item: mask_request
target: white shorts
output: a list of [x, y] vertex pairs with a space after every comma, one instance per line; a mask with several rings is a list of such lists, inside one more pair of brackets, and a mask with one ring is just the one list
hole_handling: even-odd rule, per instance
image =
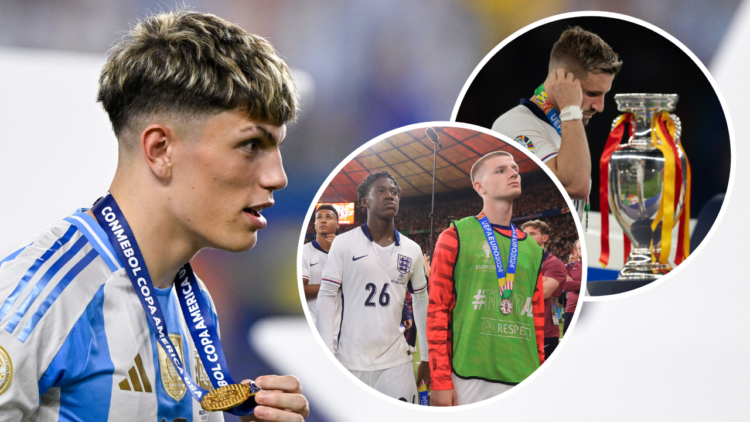
[[458, 377], [452, 372], [452, 379], [457, 396], [458, 401], [458, 405], [464, 405], [479, 402], [496, 396], [511, 389], [514, 385], [509, 385], [481, 380], [475, 379], [463, 379]]
[[412, 361], [394, 367], [376, 371], [349, 371], [356, 377], [369, 386], [382, 393], [396, 399], [410, 403], [418, 404], [418, 397]]

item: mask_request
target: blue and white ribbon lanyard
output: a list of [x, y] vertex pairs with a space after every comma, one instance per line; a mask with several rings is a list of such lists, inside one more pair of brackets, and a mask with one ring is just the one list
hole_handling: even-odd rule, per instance
[[[544, 88], [544, 83], [535, 90], [534, 96], [539, 106], [544, 113], [551, 124], [562, 138], [561, 132], [562, 122], [554, 106], [548, 96]], [[587, 195], [584, 206], [584, 210], [586, 214], [585, 221], [585, 231], [588, 227], [588, 214], [590, 209], [589, 198]], [[578, 208], [580, 200], [573, 200], [575, 207]]]
[[[159, 344], [164, 350], [192, 396], [199, 402], [208, 392], [193, 381], [183, 364], [168, 334], [166, 323], [160, 304], [154, 295], [154, 286], [135, 238], [129, 225], [112, 195], [108, 193], [93, 206], [92, 210], [97, 221], [107, 234], [123, 267], [126, 271], [146, 314], [150, 326]], [[207, 304], [190, 265], [186, 263], [180, 270], [175, 278], [174, 282], [183, 315], [201, 360], [214, 388], [235, 384], [230, 375], [219, 337]], [[253, 396], [241, 405], [226, 411], [239, 416], [252, 414], [256, 404]], [[251, 391], [255, 392], [260, 390], [251, 382]]]
[[505, 273], [498, 245], [495, 237], [494, 230], [483, 210], [477, 217], [482, 227], [494, 259], [499, 288], [501, 294], [502, 300], [500, 307], [501, 312], [506, 315], [512, 313], [512, 302], [509, 300], [512, 293], [518, 254], [518, 239], [515, 225], [511, 222], [510, 226], [511, 232], [511, 239], [507, 274]]

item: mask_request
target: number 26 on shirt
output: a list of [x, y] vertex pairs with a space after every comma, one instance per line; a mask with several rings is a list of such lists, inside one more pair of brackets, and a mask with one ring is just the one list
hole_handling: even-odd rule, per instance
[[[369, 295], [364, 303], [365, 307], [374, 307], [377, 305], [373, 300], [377, 292], [377, 286], [373, 283], [367, 283], [365, 287], [367, 291], [370, 291]], [[389, 306], [390, 302], [390, 296], [387, 291], [388, 291], [389, 284], [384, 284], [382, 289], [379, 295], [378, 300], [380, 306], [385, 307]]]

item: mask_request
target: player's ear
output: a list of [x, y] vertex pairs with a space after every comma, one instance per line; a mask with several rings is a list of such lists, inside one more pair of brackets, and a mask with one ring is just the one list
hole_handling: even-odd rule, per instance
[[149, 167], [156, 177], [160, 179], [169, 179], [172, 175], [172, 156], [175, 140], [175, 133], [164, 125], [158, 124], [152, 124], [145, 128], [141, 135], [140, 144], [144, 157]]
[[475, 181], [472, 186], [473, 186], [474, 190], [480, 195], [482, 195], [486, 192], [480, 181]]

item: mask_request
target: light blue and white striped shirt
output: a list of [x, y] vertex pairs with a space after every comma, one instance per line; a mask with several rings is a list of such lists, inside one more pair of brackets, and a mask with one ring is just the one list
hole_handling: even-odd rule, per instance
[[[192, 397], [156, 342], [138, 298], [107, 237], [93, 218], [83, 212], [79, 212], [36, 234], [21, 247], [0, 262], [0, 398], [0, 421], [105, 421], [210, 422], [223, 421], [222, 412], [206, 412]], [[184, 321], [174, 288], [156, 289], [173, 343], [182, 349], [182, 358], [195, 381], [207, 389], [211, 388]], [[214, 305], [203, 283], [199, 281], [203, 293], [211, 304], [211, 311], [216, 322]]]

